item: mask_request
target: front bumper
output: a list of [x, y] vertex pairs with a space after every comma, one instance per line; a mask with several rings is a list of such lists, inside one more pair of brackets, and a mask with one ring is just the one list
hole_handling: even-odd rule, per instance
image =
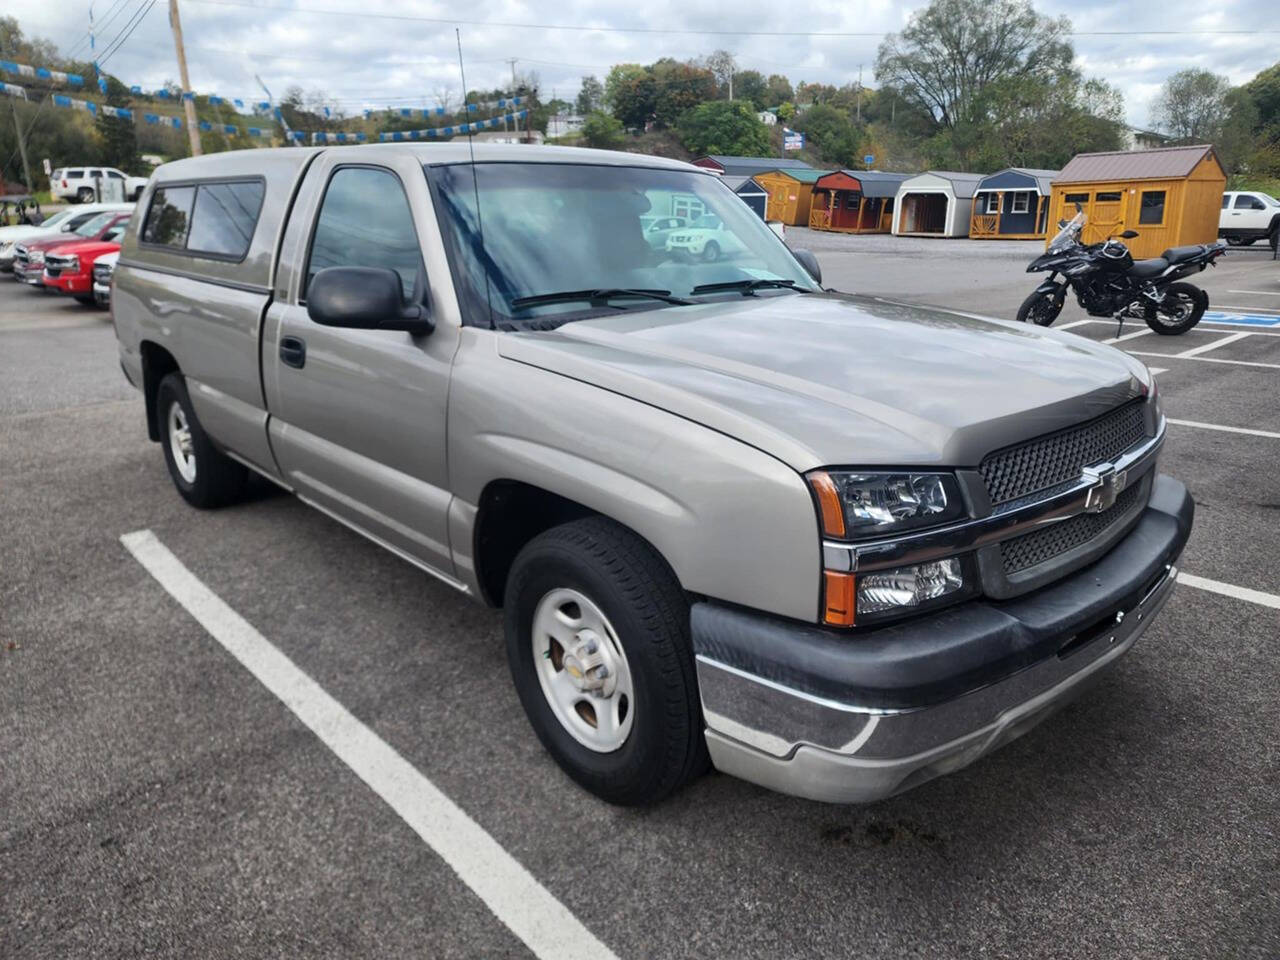
[[13, 271], [15, 279], [19, 282], [35, 286], [43, 286], [43, 275], [44, 267], [42, 261], [38, 266], [33, 264], [29, 265], [16, 264]]
[[76, 295], [82, 295], [90, 292], [92, 285], [91, 278], [83, 274], [71, 274], [63, 273], [56, 277], [45, 272], [42, 277], [42, 284], [63, 294]]
[[1176, 579], [1175, 563], [1190, 533], [1194, 504], [1182, 483], [1162, 475], [1153, 483], [1150, 503], [1133, 529], [1101, 559], [1054, 584], [1012, 600], [971, 602], [863, 635], [840, 634], [708, 603], [693, 606], [692, 629], [709, 751], [717, 769], [785, 793], [828, 802], [872, 802], [963, 767], [1022, 734], [1080, 693], [1133, 645], [1170, 596]]

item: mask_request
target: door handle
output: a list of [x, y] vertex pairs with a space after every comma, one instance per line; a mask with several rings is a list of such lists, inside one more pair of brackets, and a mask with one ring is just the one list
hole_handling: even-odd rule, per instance
[[306, 357], [306, 347], [304, 339], [294, 336], [286, 336], [281, 338], [279, 345], [279, 354], [281, 361], [290, 366], [297, 368], [304, 368]]

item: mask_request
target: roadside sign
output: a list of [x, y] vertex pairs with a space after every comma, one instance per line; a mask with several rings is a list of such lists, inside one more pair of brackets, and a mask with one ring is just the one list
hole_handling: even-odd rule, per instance
[[804, 148], [805, 144], [805, 133], [794, 131], [788, 128], [784, 128], [783, 135], [783, 146], [784, 150], [799, 150]]
[[874, 161], [874, 155], [868, 154], [863, 156], [863, 162], [869, 167]]
[[46, 176], [50, 176], [52, 172], [51, 162], [49, 158], [43, 158], [43, 169]]

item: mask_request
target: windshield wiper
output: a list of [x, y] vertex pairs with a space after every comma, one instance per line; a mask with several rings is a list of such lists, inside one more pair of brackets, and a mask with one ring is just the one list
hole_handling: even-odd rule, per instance
[[595, 288], [591, 289], [554, 292], [520, 297], [511, 301], [510, 306], [515, 309], [545, 304], [580, 301], [587, 301], [594, 305], [605, 306], [609, 300], [630, 298], [656, 300], [677, 305], [691, 305], [693, 301], [673, 296], [669, 290], [628, 288]]
[[768, 288], [786, 288], [795, 290], [802, 293], [810, 292], [796, 285], [795, 281], [786, 279], [758, 278], [703, 284], [693, 287], [691, 294], [708, 293], [722, 291], [741, 291], [744, 296], [753, 296], [756, 290]]

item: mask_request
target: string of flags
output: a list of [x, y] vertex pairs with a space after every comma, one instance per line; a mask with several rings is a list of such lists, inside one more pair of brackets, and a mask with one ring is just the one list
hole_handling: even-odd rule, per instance
[[40, 78], [60, 83], [65, 83], [76, 86], [81, 86], [84, 82], [83, 77], [77, 74], [53, 70], [43, 67], [35, 67], [6, 60], [0, 59], [0, 70], [15, 75]]
[[[468, 103], [457, 108], [438, 106], [427, 108], [387, 108], [383, 110], [364, 109], [363, 114], [367, 120], [375, 113], [392, 113], [407, 118], [420, 114], [424, 119], [433, 116], [444, 116], [462, 112], [475, 113], [483, 110], [502, 109], [520, 105], [527, 101], [526, 97], [517, 96], [482, 102]], [[325, 106], [324, 111], [326, 117], [330, 116], [329, 108]]]
[[[497, 117], [457, 125], [421, 130], [383, 132], [378, 135], [381, 142], [400, 142], [451, 136], [471, 133], [503, 126], [516, 119], [524, 119], [528, 114], [527, 109]], [[318, 134], [315, 136], [334, 136], [332, 135]], [[323, 140], [316, 140], [312, 142], [327, 142]]]
[[26, 88], [21, 86], [4, 82], [0, 82], [0, 91], [8, 95], [19, 97], [23, 99], [27, 99]]

